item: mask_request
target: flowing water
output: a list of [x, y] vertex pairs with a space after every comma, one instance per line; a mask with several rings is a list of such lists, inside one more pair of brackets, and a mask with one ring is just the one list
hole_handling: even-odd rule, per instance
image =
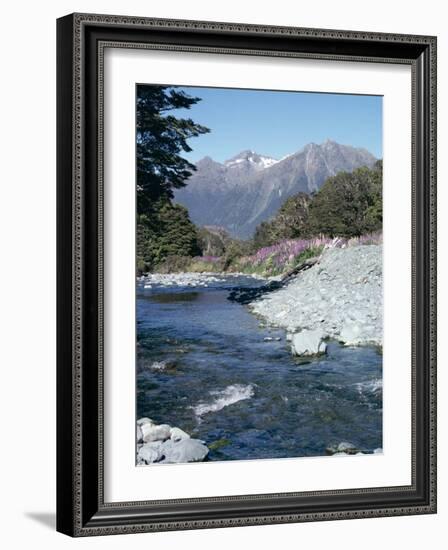
[[329, 342], [327, 355], [307, 361], [292, 358], [284, 331], [266, 327], [246, 307], [226, 299], [233, 286], [254, 286], [262, 284], [252, 277], [224, 277], [206, 287], [152, 286], [151, 290], [137, 287], [137, 418], [148, 416], [157, 422], [179, 427], [197, 438], [204, 440], [210, 448], [209, 460], [233, 460], [324, 455], [328, 446], [348, 441], [366, 453], [382, 447], [382, 358], [376, 349], [370, 347], [346, 348], [335, 342]]

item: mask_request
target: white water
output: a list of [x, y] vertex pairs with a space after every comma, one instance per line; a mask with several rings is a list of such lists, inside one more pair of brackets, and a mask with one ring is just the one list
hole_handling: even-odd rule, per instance
[[355, 385], [359, 394], [363, 394], [365, 392], [376, 393], [382, 391], [383, 385], [383, 380], [380, 378], [376, 378], [378, 379], [371, 380], [367, 382], [363, 382], [357, 383]]
[[254, 386], [251, 384], [247, 385], [235, 384], [227, 387], [221, 391], [213, 391], [209, 393], [214, 397], [210, 402], [203, 402], [193, 407], [194, 412], [199, 418], [208, 413], [218, 411], [228, 406], [243, 400], [250, 399], [254, 394]]
[[167, 361], [155, 361], [150, 365], [150, 369], [154, 371], [161, 371], [159, 372], [166, 370], [166, 369], [168, 365]]

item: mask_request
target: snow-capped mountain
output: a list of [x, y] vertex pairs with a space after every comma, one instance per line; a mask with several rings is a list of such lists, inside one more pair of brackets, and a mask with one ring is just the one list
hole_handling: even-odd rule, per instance
[[249, 150], [245, 150], [225, 162], [224, 165], [228, 168], [233, 169], [238, 168], [236, 169], [243, 168], [248, 170], [252, 169], [256, 171], [262, 170], [273, 165], [279, 161], [271, 157], [260, 155], [253, 151]]
[[189, 209], [191, 219], [199, 226], [210, 225], [223, 227], [233, 236], [240, 238], [248, 238], [252, 236], [257, 225], [273, 216], [287, 198], [300, 192], [311, 193], [317, 191], [328, 177], [342, 171], [351, 171], [361, 166], [372, 167], [377, 159], [367, 150], [339, 144], [330, 140], [320, 144], [310, 143], [298, 151], [279, 160], [247, 150], [220, 164], [207, 156], [196, 164], [197, 170], [189, 179], [185, 187], [176, 191], [175, 200]]

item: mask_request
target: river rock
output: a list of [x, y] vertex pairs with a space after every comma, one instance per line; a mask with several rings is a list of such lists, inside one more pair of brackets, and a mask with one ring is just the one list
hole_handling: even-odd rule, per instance
[[[144, 464], [150, 464], [159, 461], [163, 457], [162, 446], [162, 442], [150, 442], [152, 443], [147, 443], [142, 446], [138, 451], [137, 458], [141, 460]], [[142, 462], [136, 461], [141, 464]]]
[[294, 333], [291, 338], [291, 350], [293, 355], [302, 356], [310, 356], [326, 353], [326, 344], [324, 341], [325, 335], [321, 330], [317, 329], [315, 330], [303, 330], [298, 333]]
[[353, 346], [357, 345], [363, 341], [361, 330], [359, 325], [351, 324], [345, 324], [340, 331], [340, 335], [339, 339], [347, 346]]
[[330, 455], [337, 455], [346, 454], [353, 455], [361, 453], [356, 446], [349, 442], [342, 442], [336, 445], [332, 445], [326, 448], [326, 453]]
[[172, 427], [170, 433], [170, 439], [175, 442], [178, 442], [185, 439], [190, 439], [190, 435], [185, 432], [179, 428], [177, 427]]
[[176, 442], [169, 440], [164, 442], [161, 447], [161, 451], [164, 456], [163, 460], [160, 462], [167, 463], [182, 463], [203, 461], [207, 455], [209, 451], [207, 447], [201, 440], [191, 439], [186, 439]]
[[177, 286], [180, 287], [206, 287], [211, 283], [223, 282], [224, 279], [211, 272], [196, 273], [188, 272], [182, 273], [168, 273], [164, 274], [158, 273], [149, 273], [139, 280], [145, 289], [151, 290], [155, 285], [167, 287]]
[[144, 417], [137, 420], [137, 425], [140, 426], [144, 424], [155, 424], [152, 420], [146, 417]]
[[164, 441], [170, 438], [171, 432], [171, 427], [166, 424], [155, 425], [151, 424], [144, 424], [141, 426], [143, 437], [143, 441], [146, 443], [154, 441]]

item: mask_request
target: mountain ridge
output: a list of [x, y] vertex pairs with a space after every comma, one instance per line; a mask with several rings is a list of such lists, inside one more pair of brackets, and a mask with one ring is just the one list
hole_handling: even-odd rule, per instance
[[296, 152], [279, 159], [257, 153], [249, 149], [240, 152], [223, 163], [218, 162], [207, 156], [195, 163], [197, 170], [187, 181], [187, 186], [175, 192], [175, 201], [187, 207], [193, 222], [199, 226], [210, 225], [223, 227], [233, 236], [239, 238], [250, 238], [258, 224], [272, 217], [287, 198], [300, 192], [311, 194], [319, 190], [326, 179], [342, 171], [350, 172], [361, 166], [372, 167], [377, 159], [366, 149], [343, 145], [331, 140], [327, 140], [321, 144], [309, 143]]

